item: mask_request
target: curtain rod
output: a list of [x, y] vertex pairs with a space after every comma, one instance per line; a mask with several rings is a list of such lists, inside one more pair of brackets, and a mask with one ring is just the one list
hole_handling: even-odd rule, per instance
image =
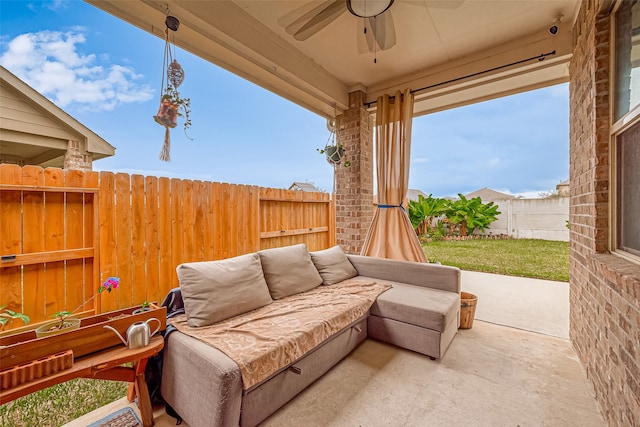
[[[548, 56], [555, 55], [557, 51], [553, 50], [553, 51], [536, 56], [506, 64], [489, 69], [470, 74], [452, 79], [442, 82], [420, 88], [416, 89], [410, 90], [411, 95], [412, 94], [443, 85], [473, 77], [519, 64], [537, 59], [538, 61], [542, 61]], [[363, 104], [368, 108], [372, 105], [377, 103], [377, 100]], [[395, 96], [388, 97], [391, 99], [395, 98]]]

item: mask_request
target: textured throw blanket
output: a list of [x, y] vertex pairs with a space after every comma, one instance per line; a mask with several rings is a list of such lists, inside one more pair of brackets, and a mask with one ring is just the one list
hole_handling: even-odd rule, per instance
[[206, 327], [189, 327], [184, 314], [169, 320], [178, 330], [217, 348], [237, 363], [240, 368], [245, 390], [263, 381], [300, 358], [330, 337], [365, 315], [377, 297], [392, 286], [357, 277], [329, 286], [320, 286], [310, 291], [290, 296], [282, 300], [276, 300], [267, 306], [236, 316]]

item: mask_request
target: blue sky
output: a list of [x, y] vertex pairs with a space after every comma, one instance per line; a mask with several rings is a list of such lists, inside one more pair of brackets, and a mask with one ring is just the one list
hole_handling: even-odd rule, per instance
[[[164, 137], [164, 128], [153, 121], [160, 98], [164, 41], [79, 0], [35, 1], [1, 0], [0, 5], [0, 63], [115, 147], [116, 156], [94, 162], [94, 169], [284, 188], [294, 181], [312, 182], [324, 190], [332, 190], [333, 169], [315, 149], [325, 146], [328, 136], [325, 119], [178, 48], [176, 58], [185, 70], [185, 81], [180, 87], [181, 94], [191, 99], [192, 125], [186, 138], [180, 123], [171, 133], [171, 162], [158, 160]], [[463, 194], [485, 187], [509, 193], [532, 197], [555, 189], [555, 185], [569, 177], [569, 117], [568, 83], [548, 88], [415, 118], [413, 127], [410, 186], [436, 196]]]

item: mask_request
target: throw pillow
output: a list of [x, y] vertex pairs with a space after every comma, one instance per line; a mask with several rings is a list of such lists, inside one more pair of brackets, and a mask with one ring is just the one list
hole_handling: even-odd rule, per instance
[[177, 269], [188, 325], [195, 327], [210, 325], [220, 321], [264, 306], [272, 302], [266, 282], [263, 275], [259, 256], [254, 253], [217, 261], [186, 263], [179, 265]]
[[356, 276], [359, 274], [339, 245], [328, 249], [310, 253], [312, 261], [323, 279], [323, 285], [331, 285]]
[[268, 286], [271, 297], [275, 300], [283, 298], [287, 296], [311, 290], [321, 284], [323, 280], [316, 269], [312, 261], [305, 244], [296, 245], [259, 251], [260, 258], [265, 279]]

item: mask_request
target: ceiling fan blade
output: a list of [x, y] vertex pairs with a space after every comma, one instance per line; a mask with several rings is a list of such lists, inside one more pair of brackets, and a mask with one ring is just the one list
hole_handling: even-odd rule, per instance
[[427, 7], [439, 8], [444, 9], [456, 9], [460, 7], [466, 0], [425, 0]]
[[377, 50], [380, 51], [388, 49], [392, 47], [396, 44], [396, 39], [395, 26], [393, 16], [390, 10], [376, 17], [368, 18], [368, 27], [366, 34], [367, 46], [370, 52]]
[[293, 34], [294, 38], [299, 41], [304, 41], [319, 31], [334, 20], [344, 12], [346, 11], [346, 3], [342, 0], [330, 0], [309, 12], [304, 15], [286, 28], [286, 30], [289, 34]]
[[288, 34], [293, 35], [298, 31], [310, 20], [337, 0], [326, 0], [320, 4], [306, 3], [278, 19], [278, 24], [283, 27]]

